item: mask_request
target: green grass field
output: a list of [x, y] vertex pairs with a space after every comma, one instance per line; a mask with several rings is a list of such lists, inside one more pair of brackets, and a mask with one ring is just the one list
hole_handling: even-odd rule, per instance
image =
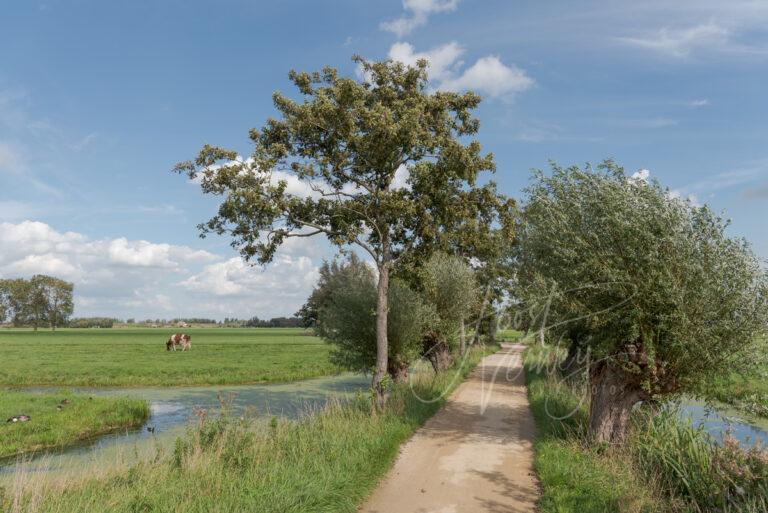
[[[77, 441], [120, 428], [138, 425], [149, 415], [149, 407], [144, 400], [126, 398], [92, 397], [83, 394], [63, 393], [41, 394], [10, 391], [0, 391], [0, 458], [51, 447], [68, 445]], [[30, 416], [31, 420], [24, 422], [8, 423], [5, 419], [22, 414]]]
[[338, 371], [327, 359], [331, 348], [318, 338], [304, 335], [302, 329], [257, 329], [195, 328], [183, 330], [192, 335], [192, 350], [185, 352], [166, 352], [165, 342], [171, 333], [182, 330], [145, 328], [141, 329], [64, 329], [56, 331], [0, 330], [0, 386], [52, 385], [57, 386], [114, 386], [123, 387], [161, 385], [166, 386], [216, 384], [238, 384], [295, 380], [332, 374]]

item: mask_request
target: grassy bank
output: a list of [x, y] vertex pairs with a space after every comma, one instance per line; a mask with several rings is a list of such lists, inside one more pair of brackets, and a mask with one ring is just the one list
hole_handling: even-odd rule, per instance
[[750, 375], [734, 374], [725, 379], [715, 381], [715, 387], [711, 394], [713, 399], [733, 406], [750, 414], [764, 417], [768, 417], [768, 367], [762, 367]]
[[0, 330], [0, 385], [108, 386], [197, 385], [215, 385], [289, 381], [333, 374], [338, 369], [328, 362], [330, 347], [318, 338], [304, 335], [301, 329], [231, 329], [215, 328], [182, 330], [192, 335], [192, 350], [187, 352], [166, 352], [165, 342], [174, 329], [64, 329], [56, 331]]
[[663, 411], [648, 415], [642, 410], [635, 413], [631, 435], [623, 448], [598, 447], [592, 444], [587, 433], [587, 391], [563, 383], [556, 372], [552, 372], [554, 365], [563, 355], [550, 348], [533, 346], [526, 351], [525, 362], [531, 405], [538, 427], [535, 465], [543, 490], [541, 513], [567, 512], [594, 513], [617, 512], [733, 512], [754, 513], [768, 511], [768, 453], [756, 448], [745, 450], [728, 437], [725, 444], [718, 445], [702, 431], [680, 422], [675, 411]]
[[[251, 420], [201, 418], [199, 425], [184, 438], [178, 440], [174, 451], [155, 462], [137, 465], [126, 472], [114, 472], [111, 477], [88, 478], [81, 482], [31, 483], [16, 482], [19, 488], [7, 490], [3, 505], [11, 511], [105, 512], [177, 512], [239, 512], [243, 511], [329, 513], [354, 512], [394, 461], [400, 444], [443, 405], [445, 396], [481, 358], [481, 348], [475, 348], [465, 365], [436, 376], [428, 372], [421, 373], [414, 383], [396, 386], [385, 413], [371, 414], [369, 397], [360, 396], [352, 402], [332, 405], [299, 421], [255, 422]], [[436, 399], [431, 402], [420, 401], [417, 397]]]
[[604, 454], [599, 449], [590, 447], [586, 438], [587, 406], [581, 396], [560, 380], [559, 376], [549, 372], [556, 360], [564, 355], [533, 345], [525, 352], [525, 365], [529, 399], [537, 427], [537, 436], [535, 444], [535, 466], [542, 488], [540, 507], [541, 513], [551, 513], [666, 512], [650, 488], [627, 468], [626, 462]]
[[[90, 397], [71, 393], [36, 394], [11, 391], [0, 391], [0, 458], [47, 448], [68, 445], [80, 440], [121, 428], [134, 426], [142, 423], [149, 414], [149, 408], [145, 401], [127, 398]], [[32, 419], [27, 422], [6, 422], [7, 418], [22, 414], [27, 415]]]

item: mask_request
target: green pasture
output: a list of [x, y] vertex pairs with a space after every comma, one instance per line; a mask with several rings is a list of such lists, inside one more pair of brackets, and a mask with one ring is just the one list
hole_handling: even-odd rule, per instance
[[[195, 328], [179, 330], [171, 328], [139, 328], [135, 329], [63, 329], [55, 331], [0, 330], [0, 386], [50, 385], [55, 386], [165, 386], [238, 384], [295, 380], [332, 374], [338, 371], [328, 360], [329, 346], [318, 338], [306, 335], [302, 329], [273, 329]], [[165, 343], [169, 335], [177, 331], [184, 331], [192, 336], [192, 349], [186, 352], [166, 350]]]
[[[68, 445], [80, 440], [118, 429], [141, 424], [149, 416], [149, 407], [144, 400], [121, 397], [102, 397], [60, 392], [45, 394], [2, 390], [0, 394], [0, 458], [56, 446]], [[27, 415], [31, 419], [26, 422], [5, 422], [9, 417]]]

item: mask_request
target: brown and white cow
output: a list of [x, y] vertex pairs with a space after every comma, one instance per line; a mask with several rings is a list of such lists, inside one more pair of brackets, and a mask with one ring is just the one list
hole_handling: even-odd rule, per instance
[[166, 347], [167, 351], [171, 350], [175, 351], [177, 346], [181, 347], [183, 352], [188, 349], [192, 350], [191, 349], [191, 336], [187, 334], [181, 333], [172, 334], [166, 343]]

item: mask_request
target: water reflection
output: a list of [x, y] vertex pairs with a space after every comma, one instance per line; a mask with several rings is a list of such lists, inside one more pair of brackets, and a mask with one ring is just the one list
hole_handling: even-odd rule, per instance
[[695, 427], [700, 426], [716, 440], [721, 442], [725, 433], [729, 433], [745, 447], [748, 447], [760, 441], [764, 446], [768, 446], [768, 420], [756, 418], [746, 419], [743, 413], [720, 404], [716, 409], [704, 403], [691, 401], [684, 404], [679, 408], [682, 419], [690, 419]]

